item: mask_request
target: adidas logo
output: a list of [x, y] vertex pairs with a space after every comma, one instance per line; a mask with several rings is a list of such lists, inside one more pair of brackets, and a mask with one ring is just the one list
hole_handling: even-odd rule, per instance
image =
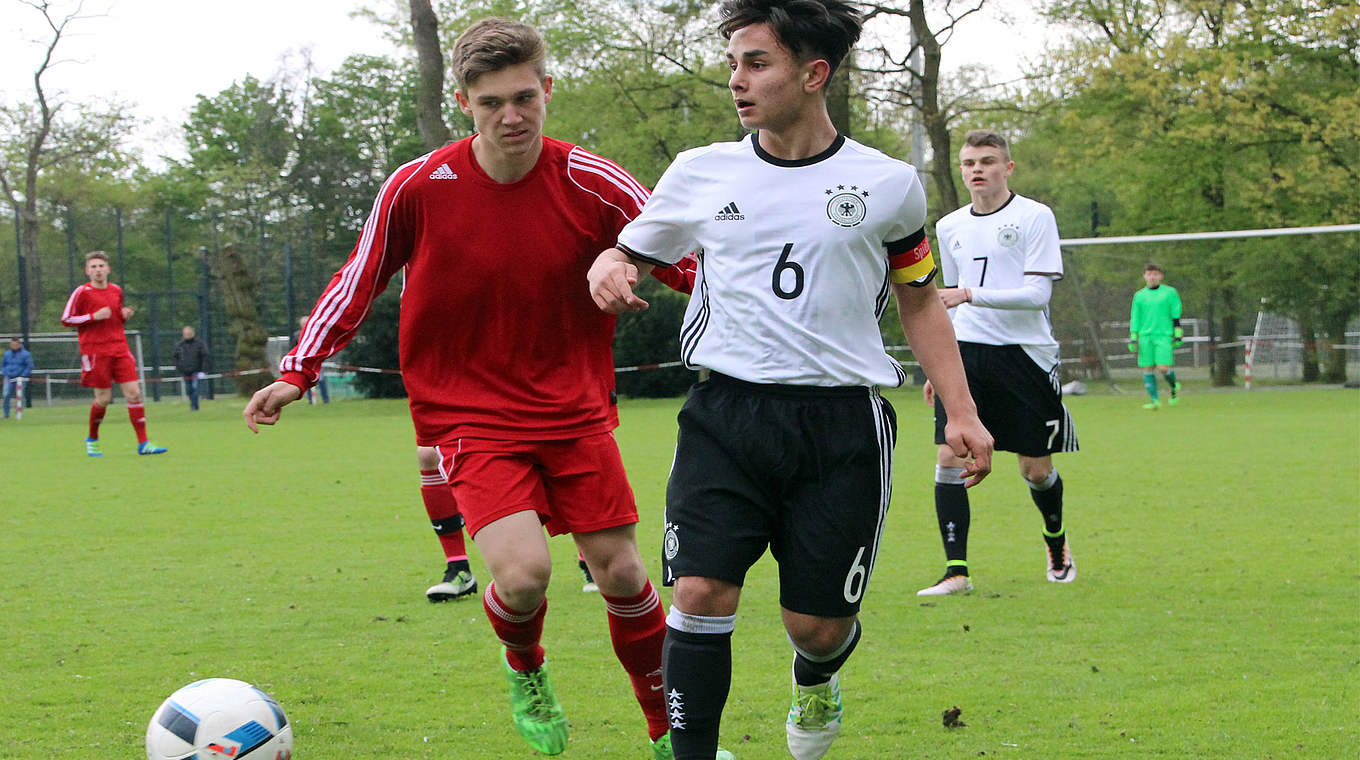
[[433, 172], [429, 176], [430, 179], [440, 180], [441, 179], [457, 179], [458, 175], [451, 170], [447, 163], [443, 163]]
[[735, 202], [731, 202], [717, 213], [714, 218], [716, 221], [728, 221], [745, 220], [745, 215], [740, 212]]
[[961, 248], [961, 242], [956, 240], [953, 245], [952, 249], [957, 250]]

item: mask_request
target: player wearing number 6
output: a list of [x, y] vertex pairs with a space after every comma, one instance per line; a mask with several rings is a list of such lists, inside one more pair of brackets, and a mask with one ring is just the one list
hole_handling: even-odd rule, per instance
[[[1047, 580], [1066, 583], [1075, 579], [1075, 570], [1063, 523], [1063, 483], [1052, 463], [1052, 453], [1078, 450], [1074, 426], [1060, 395], [1058, 342], [1053, 337], [1048, 311], [1053, 282], [1064, 274], [1054, 213], [1047, 206], [1009, 191], [1008, 179], [1014, 168], [1005, 138], [990, 129], [967, 132], [959, 158], [972, 203], [945, 216], [936, 225], [944, 287], [939, 292], [943, 305], [951, 310], [969, 387], [983, 422], [995, 438], [997, 450], [1014, 451], [1032, 497], [1043, 517]], [[971, 507], [964, 486], [964, 464], [947, 445], [946, 426], [952, 414], [939, 400], [931, 382], [925, 383], [925, 402], [935, 404], [936, 441], [939, 445], [935, 479], [936, 514], [948, 564], [943, 578], [917, 595], [944, 595], [972, 590], [966, 554]]]
[[889, 502], [896, 415], [877, 389], [902, 385], [906, 374], [884, 349], [877, 322], [895, 294], [906, 336], [951, 413], [948, 441], [976, 481], [989, 472], [992, 440], [977, 418], [948, 319], [933, 282], [935, 271], [924, 233], [925, 193], [915, 168], [838, 134], [826, 111], [825, 84], [860, 34], [861, 14], [840, 0], [726, 0], [720, 9], [737, 115], [752, 136], [682, 152], [664, 173], [646, 207], [619, 235], [618, 246], [601, 253], [588, 277], [595, 302], [611, 314], [647, 308], [631, 289], [640, 273], [677, 262], [687, 251], [700, 251], [697, 278], [680, 337], [682, 357], [690, 368], [709, 368], [710, 379], [693, 387], [679, 415], [678, 440], [667, 495], [662, 580], [675, 588], [667, 623], [663, 670], [676, 760], [713, 760], [731, 677], [731, 638], [745, 574], [768, 548], [779, 563], [781, 616], [793, 648], [793, 702], [786, 720], [787, 745], [796, 760], [822, 758], [840, 729], [842, 708], [839, 672], [861, 637], [857, 614], [871, 576]]

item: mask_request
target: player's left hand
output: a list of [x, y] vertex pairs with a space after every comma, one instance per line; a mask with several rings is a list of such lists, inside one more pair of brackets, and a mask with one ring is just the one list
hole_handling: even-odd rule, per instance
[[946, 441], [956, 457], [965, 460], [963, 475], [965, 479], [965, 487], [970, 488], [981, 482], [991, 471], [991, 464], [994, 447], [994, 439], [974, 414], [969, 418], [958, 420], [952, 418], [947, 422], [945, 435]]
[[598, 307], [607, 313], [616, 314], [641, 311], [649, 308], [649, 303], [635, 294], [632, 288], [637, 282], [639, 275], [638, 267], [627, 259], [626, 255], [616, 249], [608, 249], [599, 255], [588, 271], [587, 278], [592, 298]]

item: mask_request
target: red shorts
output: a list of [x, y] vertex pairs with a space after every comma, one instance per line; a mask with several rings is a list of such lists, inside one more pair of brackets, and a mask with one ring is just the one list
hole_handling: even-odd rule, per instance
[[534, 510], [550, 535], [596, 531], [638, 522], [635, 499], [627, 481], [617, 443], [611, 433], [602, 433], [582, 438], [552, 441], [516, 441], [464, 438], [436, 447], [441, 458], [440, 471], [449, 481], [471, 537], [483, 527], [503, 517], [526, 510]]
[[81, 355], [82, 378], [81, 383], [83, 387], [100, 388], [111, 388], [113, 383], [123, 383], [137, 381], [138, 375], [136, 363], [130, 352], [117, 355]]

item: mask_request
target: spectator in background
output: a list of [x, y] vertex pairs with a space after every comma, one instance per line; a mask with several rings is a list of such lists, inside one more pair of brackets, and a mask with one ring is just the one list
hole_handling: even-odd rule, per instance
[[175, 348], [174, 357], [176, 369], [183, 379], [185, 389], [188, 395], [192, 410], [197, 411], [199, 407], [199, 381], [205, 378], [209, 362], [209, 351], [205, 344], [197, 339], [194, 327], [186, 325], [182, 331], [182, 339]]
[[31, 354], [24, 347], [20, 339], [16, 337], [10, 340], [8, 349], [4, 353], [0, 368], [3, 373], [3, 417], [10, 418], [10, 398], [17, 398], [16, 419], [22, 418], [25, 401], [24, 390], [34, 366]]

